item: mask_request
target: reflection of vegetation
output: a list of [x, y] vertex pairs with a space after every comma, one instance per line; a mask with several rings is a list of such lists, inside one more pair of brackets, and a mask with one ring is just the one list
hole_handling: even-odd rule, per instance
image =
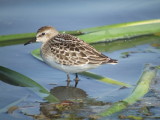
[[[156, 46], [160, 45], [157, 43], [160, 43], [160, 39], [159, 41], [160, 37], [158, 36], [152, 35], [148, 35], [146, 36], [142, 36], [137, 38], [133, 38], [128, 40], [122, 39], [124, 40], [119, 40], [107, 43], [103, 43], [93, 44], [91, 45], [93, 46], [100, 51], [101, 51], [105, 52], [103, 51], [112, 52], [118, 50], [120, 50], [134, 47], [139, 45], [148, 44], [152, 43], [154, 47], [155, 46]], [[102, 47], [103, 46], [105, 47]]]

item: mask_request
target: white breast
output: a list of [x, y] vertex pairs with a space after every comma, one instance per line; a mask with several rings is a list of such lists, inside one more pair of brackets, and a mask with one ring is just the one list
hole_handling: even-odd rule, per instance
[[72, 65], [68, 66], [70, 65], [66, 65], [58, 64], [52, 56], [44, 56], [42, 53], [42, 58], [44, 61], [44, 62], [53, 67], [60, 70], [65, 72], [68, 73], [77, 73], [89, 70], [90, 69], [92, 69], [98, 67], [99, 65], [88, 64], [78, 65], [73, 65], [75, 66]]

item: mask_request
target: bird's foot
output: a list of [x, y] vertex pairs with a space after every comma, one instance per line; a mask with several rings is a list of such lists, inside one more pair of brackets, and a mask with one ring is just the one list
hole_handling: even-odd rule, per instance
[[66, 80], [67, 84], [67, 87], [69, 87], [71, 80], [69, 79]]
[[80, 80], [77, 76], [74, 80], [75, 82], [75, 89], [77, 87], [78, 83]]

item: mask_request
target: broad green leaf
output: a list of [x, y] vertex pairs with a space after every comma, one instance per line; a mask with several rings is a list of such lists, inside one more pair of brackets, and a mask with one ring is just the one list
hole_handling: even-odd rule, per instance
[[108, 25], [96, 27], [89, 28], [83, 29], [81, 29], [82, 32], [87, 33], [93, 32], [106, 30], [112, 28], [122, 28], [120, 27], [124, 28], [122, 27], [136, 26], [146, 25], [153, 24], [157, 24], [158, 23], [159, 24], [160, 23], [160, 19], [152, 19], [154, 20], [151, 20], [137, 21], [125, 23], [121, 23], [119, 24]]
[[130, 38], [134, 36], [138, 36], [152, 34], [158, 32], [160, 32], [160, 21], [156, 22], [158, 23], [142, 24], [135, 25], [137, 24], [132, 25], [116, 27], [112, 27], [101, 30], [95, 32], [87, 33], [89, 34], [80, 35], [79, 37], [89, 43], [93, 43], [105, 41], [111, 41], [124, 38]]
[[18, 34], [6, 35], [0, 35], [0, 46], [4, 46], [18, 44], [22, 44], [31, 39], [34, 39], [35, 35], [35, 33], [26, 33], [22, 34]]
[[51, 95], [49, 91], [36, 82], [29, 78], [21, 74], [10, 69], [6, 68], [2, 66], [0, 66], [0, 80], [2, 80], [4, 82], [14, 85], [18, 86], [27, 87], [37, 94], [38, 95], [43, 98], [49, 102], [59, 102], [59, 101], [55, 96]]
[[[138, 21], [134, 22], [124, 23], [112, 25], [108, 25], [104, 26], [90, 28], [73, 31], [59, 31], [62, 33], [67, 33], [75, 35], [79, 37], [88, 43], [94, 43], [108, 41], [112, 41], [120, 39], [130, 38], [143, 35], [156, 34], [158, 34], [159, 36], [160, 30], [160, 19], [156, 19], [154, 20]], [[0, 38], [0, 46], [1, 46], [24, 43], [29, 40], [35, 38], [35, 33], [27, 33], [23, 34], [5, 35], [1, 35]]]

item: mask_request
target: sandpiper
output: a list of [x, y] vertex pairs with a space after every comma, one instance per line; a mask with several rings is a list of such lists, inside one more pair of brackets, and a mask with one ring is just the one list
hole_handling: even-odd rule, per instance
[[41, 56], [45, 63], [46, 63], [51, 66], [67, 73], [67, 86], [69, 86], [71, 80], [70, 79], [69, 75], [70, 73], [74, 73], [76, 74], [75, 83], [75, 88], [77, 85], [79, 80], [78, 75], [77, 73], [89, 70], [97, 67], [103, 64], [114, 64], [118, 63], [118, 61], [114, 59], [112, 59], [99, 52], [94, 48], [93, 47], [82, 40], [72, 35], [68, 34], [64, 34], [60, 33], [54, 28], [50, 26], [46, 26], [39, 28], [36, 35], [36, 39], [34, 40], [29, 41], [23, 45], [26, 45], [33, 42], [42, 42], [42, 45], [40, 50]]

